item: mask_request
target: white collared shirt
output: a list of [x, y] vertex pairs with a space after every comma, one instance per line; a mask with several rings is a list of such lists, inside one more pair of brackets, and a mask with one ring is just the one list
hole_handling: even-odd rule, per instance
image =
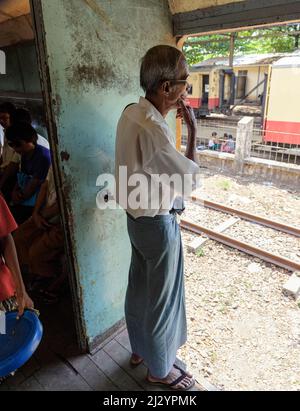
[[[196, 178], [200, 171], [199, 166], [179, 153], [174, 146], [174, 138], [170, 129], [166, 121], [158, 110], [146, 99], [141, 97], [139, 103], [130, 106], [123, 113], [118, 124], [116, 146], [116, 185], [117, 202], [134, 218], [143, 217], [153, 217], [157, 215], [164, 215], [169, 213], [173, 206], [175, 197], [183, 193], [176, 192], [172, 187], [171, 194], [168, 191], [166, 197], [162, 188], [159, 198], [153, 202], [153, 185], [151, 186], [151, 182], [155, 181], [155, 176], [164, 174], [170, 177], [175, 174], [181, 176], [182, 180], [185, 175], [191, 175], [194, 185], [189, 189], [184, 186], [184, 194], [188, 196], [195, 187]], [[137, 199], [146, 199], [146, 206], [135, 208], [129, 200], [134, 198], [137, 189], [141, 193]], [[134, 185], [136, 175], [141, 176], [147, 184]], [[127, 174], [126, 179], [119, 173], [120, 167], [127, 166]], [[121, 189], [123, 193], [126, 188], [125, 195], [121, 194]]]
[[5, 137], [5, 133], [2, 140], [1, 149], [2, 163], [0, 167], [2, 169], [6, 168], [10, 163], [13, 163], [20, 164], [21, 160], [21, 156], [17, 153], [14, 150], [14, 149], [9, 146], [8, 143], [7, 139]]

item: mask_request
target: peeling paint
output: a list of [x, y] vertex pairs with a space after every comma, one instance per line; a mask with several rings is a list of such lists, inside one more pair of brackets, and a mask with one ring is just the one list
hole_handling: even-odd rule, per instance
[[126, 71], [122, 71], [120, 66], [116, 65], [112, 57], [110, 58], [109, 54], [103, 55], [102, 54], [101, 48], [99, 48], [99, 41], [92, 38], [93, 46], [90, 41], [84, 40], [74, 33], [72, 37], [76, 38], [76, 45], [67, 69], [67, 77], [69, 86], [80, 92], [87, 91], [89, 86], [104, 89], [118, 88], [121, 93], [126, 94], [127, 91], [132, 89], [134, 79], [129, 77]]
[[61, 114], [61, 110], [62, 102], [61, 98], [59, 94], [56, 94], [55, 98], [52, 99], [52, 106], [54, 114], [56, 118], [59, 118]]
[[74, 86], [83, 82], [93, 85], [97, 87], [99, 86], [106, 87], [113, 84], [117, 77], [113, 70], [114, 69], [102, 61], [98, 66], [94, 66], [86, 65], [79, 64], [72, 68], [72, 74], [69, 80], [70, 84], [74, 85]]
[[70, 157], [70, 154], [69, 153], [65, 151], [61, 151], [60, 156], [61, 156], [61, 160], [62, 162], [65, 161], [69, 161]]

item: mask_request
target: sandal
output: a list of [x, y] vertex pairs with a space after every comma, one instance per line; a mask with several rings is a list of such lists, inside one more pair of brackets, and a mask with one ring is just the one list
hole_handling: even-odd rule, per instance
[[136, 367], [141, 364], [143, 363], [143, 358], [139, 357], [138, 355], [133, 353], [131, 356], [130, 361], [130, 366], [132, 367]]
[[[181, 391], [186, 391], [192, 388], [195, 384], [195, 379], [188, 374], [183, 370], [181, 368], [174, 364], [174, 368], [178, 369], [181, 373], [181, 376], [180, 376], [174, 381], [170, 383], [166, 383], [158, 381], [150, 381], [149, 378], [149, 371], [146, 379], [149, 384], [153, 385], [164, 386], [171, 389]], [[186, 377], [190, 380], [190, 384], [184, 387], [174, 388], [182, 382]]]

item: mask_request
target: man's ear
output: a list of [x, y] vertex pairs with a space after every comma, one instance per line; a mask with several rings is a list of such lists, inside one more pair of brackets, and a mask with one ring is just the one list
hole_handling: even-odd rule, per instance
[[163, 90], [164, 94], [169, 94], [170, 89], [170, 85], [168, 81], [167, 81], [163, 83]]

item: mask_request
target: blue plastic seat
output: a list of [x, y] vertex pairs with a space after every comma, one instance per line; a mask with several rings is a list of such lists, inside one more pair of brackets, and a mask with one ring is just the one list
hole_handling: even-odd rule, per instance
[[25, 364], [32, 356], [38, 347], [41, 341], [43, 333], [43, 327], [38, 317], [34, 311], [26, 310], [21, 318], [17, 320], [18, 312], [8, 312], [5, 314], [6, 318], [6, 335], [0, 335], [0, 377], [4, 377], [10, 374]]

